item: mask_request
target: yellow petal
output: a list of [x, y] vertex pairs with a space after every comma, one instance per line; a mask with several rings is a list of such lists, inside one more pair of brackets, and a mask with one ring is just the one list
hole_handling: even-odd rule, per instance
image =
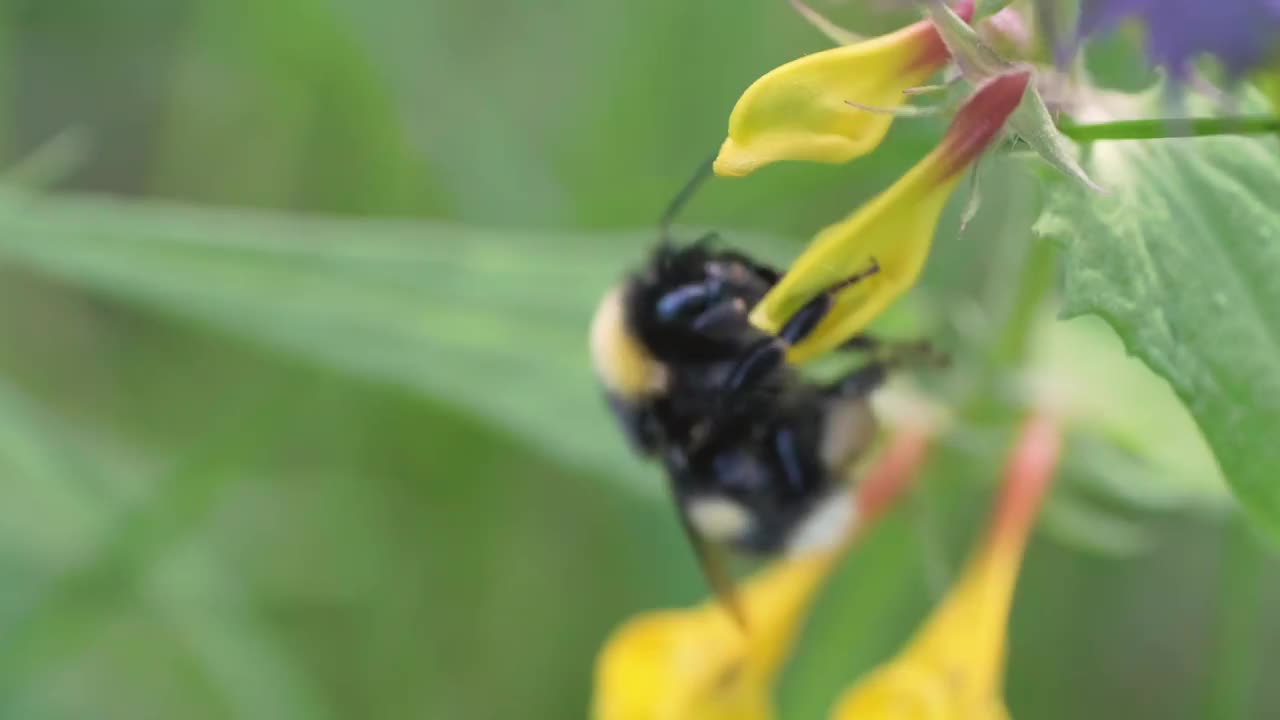
[[992, 696], [958, 695], [953, 684], [946, 676], [902, 663], [894, 663], [875, 671], [839, 700], [831, 716], [834, 720], [1007, 720], [1008, 713], [1001, 699]]
[[970, 562], [959, 581], [900, 655], [858, 682], [838, 702], [832, 715], [835, 720], [1000, 720], [1009, 717], [1000, 695], [1004, 665], [1006, 626], [1023, 549], [1060, 454], [1060, 433], [1054, 420], [1037, 415], [1027, 423], [1006, 472], [1006, 480], [987, 541]]
[[[759, 168], [780, 160], [802, 160], [831, 163], [844, 163], [869, 152], [881, 142], [893, 120], [890, 112], [870, 112], [848, 104], [891, 110], [905, 102], [904, 90], [920, 85], [948, 61], [946, 49], [930, 22], [922, 21], [890, 34], [806, 56], [777, 68], [758, 79], [742, 95], [730, 115], [728, 133], [713, 167], [720, 176], [744, 176]], [[963, 2], [956, 10], [964, 17], [972, 13], [972, 2]]]
[[748, 624], [745, 632], [715, 599], [692, 609], [653, 612], [634, 617], [613, 634], [597, 659], [594, 720], [763, 720], [773, 717], [772, 686], [806, 614], [809, 603], [839, 553], [833, 551], [780, 560], [745, 583], [737, 596]]
[[1003, 670], [1005, 629], [1023, 552], [1042, 499], [1049, 486], [1060, 452], [1061, 435], [1056, 422], [1047, 416], [1036, 415], [1024, 425], [1017, 445], [1007, 465], [1003, 487], [985, 545], [970, 562], [956, 586], [916, 639], [909, 653], [929, 664], [964, 664], [977, 686], [993, 692], [998, 689]]
[[1016, 108], [1029, 81], [1029, 73], [1023, 72], [997, 77], [980, 87], [958, 112], [941, 143], [894, 184], [845, 219], [822, 230], [782, 278], [752, 311], [751, 322], [766, 332], [776, 334], [790, 315], [818, 294], [875, 264], [880, 270], [841, 292], [831, 312], [809, 336], [792, 348], [788, 358], [798, 363], [834, 348], [862, 330], [895, 299], [915, 283], [928, 256], [939, 216], [962, 173], [998, 135], [1008, 115]]
[[962, 577], [906, 649], [895, 660], [870, 674], [847, 692], [838, 703], [832, 718], [867, 720], [983, 720], [999, 718], [1005, 714], [1000, 695], [1000, 678], [1004, 669], [1005, 629], [1020, 552], [985, 552], [974, 559]]

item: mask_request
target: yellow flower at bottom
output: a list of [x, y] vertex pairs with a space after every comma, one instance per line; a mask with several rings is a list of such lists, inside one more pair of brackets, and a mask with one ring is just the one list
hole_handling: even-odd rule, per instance
[[817, 295], [851, 277], [878, 269], [838, 294], [833, 309], [811, 334], [791, 348], [787, 358], [796, 363], [823, 354], [854, 336], [916, 282], [926, 260], [941, 211], [962, 174], [998, 136], [1007, 118], [1017, 108], [1030, 81], [1030, 73], [1022, 71], [993, 78], [977, 89], [957, 113], [939, 145], [880, 195], [876, 196], [845, 219], [822, 230], [769, 293], [753, 309], [749, 320], [766, 333], [776, 334], [790, 316]]
[[720, 600], [712, 599], [697, 607], [645, 613], [629, 620], [612, 634], [597, 658], [593, 720], [767, 720], [773, 717], [773, 684], [805, 619], [813, 597], [836, 562], [861, 531], [896, 501], [924, 461], [930, 437], [926, 429], [903, 429], [882, 454], [857, 488], [858, 523], [842, 545], [825, 551], [780, 559], [741, 585], [734, 594], [746, 626], [739, 625]]
[[1044, 416], [1034, 416], [1028, 421], [1006, 471], [1006, 479], [987, 542], [971, 560], [961, 578], [905, 650], [898, 657], [859, 681], [839, 700], [832, 716], [833, 720], [1001, 720], [1010, 717], [1001, 696], [1004, 667], [1006, 626], [1023, 550], [1060, 453], [1060, 434], [1055, 422]]
[[782, 560], [738, 588], [738, 601], [746, 621], [746, 628], [740, 627], [716, 598], [692, 609], [660, 611], [635, 617], [617, 630], [607, 643], [597, 663], [596, 696], [593, 717], [597, 720], [763, 720], [773, 717], [772, 682], [787, 656], [813, 594], [827, 574], [837, 554], [833, 551]]

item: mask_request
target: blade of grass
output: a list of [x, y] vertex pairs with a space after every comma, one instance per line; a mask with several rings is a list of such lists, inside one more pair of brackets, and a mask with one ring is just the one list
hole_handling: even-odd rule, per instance
[[223, 563], [199, 542], [189, 542], [168, 555], [153, 574], [147, 593], [155, 604], [160, 618], [179, 642], [197, 659], [197, 666], [205, 675], [208, 683], [226, 702], [233, 717], [323, 720], [334, 716], [313, 686], [285, 652], [271, 628], [262, 622], [249, 595]]
[[[403, 387], [461, 406], [570, 464], [658, 488], [656, 470], [636, 461], [612, 425], [589, 367], [586, 348], [587, 327], [596, 302], [651, 245], [655, 233], [570, 233], [494, 232], [441, 223], [373, 222], [307, 218], [269, 213], [246, 213], [87, 198], [44, 199], [27, 197], [0, 204], [0, 255], [46, 274], [162, 312], [232, 332], [350, 374]], [[737, 237], [734, 242], [776, 258], [781, 243]]]
[[2, 633], [6, 642], [0, 646], [0, 698], [9, 696], [62, 660], [79, 652], [105, 621], [122, 608], [137, 591], [140, 574], [149, 569], [172, 544], [199, 527], [204, 516], [212, 510], [221, 494], [242, 477], [235, 472], [240, 461], [261, 448], [272, 427], [279, 427], [282, 412], [291, 405], [274, 396], [263, 399], [258, 411], [236, 419], [204, 442], [157, 482], [155, 494], [135, 508], [118, 514], [113, 528], [85, 562], [56, 580], [46, 590], [27, 603], [27, 611], [11, 620]]
[[0, 475], [5, 481], [6, 506], [25, 508], [21, 514], [6, 513], [0, 520], [0, 531], [4, 538], [5, 555], [13, 554], [16, 571], [41, 563], [56, 564], [80, 551], [102, 532], [101, 511], [118, 503], [97, 467], [81, 458], [68, 443], [63, 442], [64, 430], [37, 407], [18, 389], [0, 377]]

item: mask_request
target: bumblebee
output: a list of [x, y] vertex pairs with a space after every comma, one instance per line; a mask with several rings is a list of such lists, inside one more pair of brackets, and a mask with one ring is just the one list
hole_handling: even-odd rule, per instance
[[[874, 437], [876, 422], [869, 403], [870, 393], [882, 383], [893, 360], [876, 358], [829, 384], [804, 379], [785, 359], [787, 349], [816, 329], [841, 290], [879, 271], [875, 265], [816, 296], [792, 316], [774, 337], [749, 324], [747, 313], [780, 278], [780, 272], [739, 252], [718, 248], [713, 236], [680, 248], [663, 240], [646, 264], [605, 295], [595, 313], [589, 338], [593, 363], [611, 409], [635, 450], [664, 464], [679, 514], [713, 586], [725, 585], [706, 559], [707, 544], [761, 556], [828, 543], [843, 535], [853, 517], [845, 480]], [[862, 336], [848, 343], [844, 349], [879, 352], [877, 342]]]

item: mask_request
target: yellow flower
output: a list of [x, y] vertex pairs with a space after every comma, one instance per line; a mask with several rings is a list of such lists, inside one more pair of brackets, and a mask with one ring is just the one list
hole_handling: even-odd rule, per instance
[[[745, 91], [730, 114], [728, 133], [713, 167], [720, 176], [744, 176], [765, 165], [782, 160], [803, 160], [833, 163], [845, 163], [874, 149], [888, 132], [893, 114], [867, 111], [867, 106], [888, 111], [901, 105], [907, 97], [903, 91], [922, 84], [948, 61], [948, 53], [931, 22], [924, 20], [890, 34], [798, 58], [762, 76]], [[973, 12], [972, 0], [961, 0], [955, 11], [967, 19]]]
[[775, 335], [789, 316], [821, 292], [875, 265], [880, 269], [840, 293], [831, 312], [810, 335], [791, 349], [788, 358], [797, 363], [831, 350], [859, 332], [895, 299], [915, 283], [929, 253], [937, 222], [945, 203], [964, 172], [999, 133], [1009, 115], [1016, 109], [1029, 83], [1031, 73], [1024, 71], [994, 77], [978, 88], [957, 113], [940, 144], [897, 181], [845, 219], [822, 230], [784, 276], [752, 311], [751, 322], [764, 331]]
[[906, 649], [896, 658], [856, 683], [837, 703], [833, 720], [1002, 720], [1010, 717], [1002, 699], [1006, 626], [1023, 549], [1060, 453], [1060, 435], [1056, 423], [1044, 415], [1030, 418], [1007, 469], [1003, 490], [986, 544], [973, 556], [963, 575]]
[[915, 475], [926, 454], [930, 434], [923, 430], [902, 430], [859, 485], [855, 502], [860, 511], [856, 529], [842, 546], [822, 552], [784, 558], [752, 577], [737, 590], [736, 599], [745, 621], [745, 628], [737, 623], [721, 602], [713, 598], [694, 608], [644, 613], [624, 623], [609, 639], [597, 659], [592, 717], [596, 720], [765, 720], [773, 717], [773, 684], [801, 627], [813, 597], [839, 557], [858, 533], [893, 503]]
[[614, 633], [597, 662], [595, 720], [762, 720], [772, 717], [772, 682], [786, 657], [810, 601], [836, 556], [833, 551], [783, 560], [749, 580], [738, 591], [738, 599], [748, 630], [744, 630], [715, 598], [696, 608], [648, 613], [633, 618]]

